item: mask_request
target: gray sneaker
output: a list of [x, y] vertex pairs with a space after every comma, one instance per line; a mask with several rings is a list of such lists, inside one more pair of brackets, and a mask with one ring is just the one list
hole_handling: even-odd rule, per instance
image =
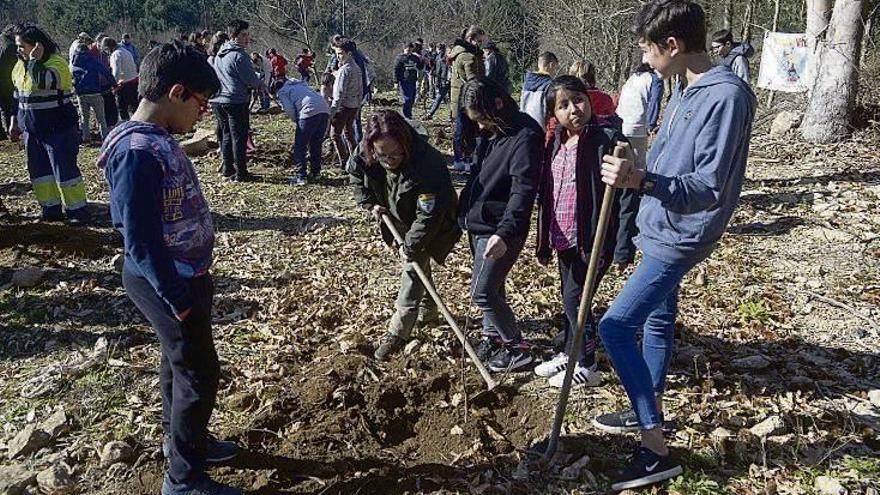
[[205, 475], [195, 481], [180, 483], [173, 482], [166, 473], [161, 490], [161, 495], [243, 495], [242, 490], [220, 483], [214, 481]]
[[[220, 464], [228, 461], [236, 457], [241, 449], [237, 443], [230, 441], [224, 441], [218, 440], [213, 434], [207, 434], [207, 444], [205, 450], [205, 462], [208, 464]], [[171, 445], [169, 434], [165, 434], [163, 438], [162, 451], [163, 455], [166, 459], [170, 457]]]
[[399, 351], [404, 345], [406, 341], [395, 335], [387, 332], [382, 338], [379, 345], [375, 351], [374, 354], [375, 359], [382, 361], [386, 360], [388, 356]]

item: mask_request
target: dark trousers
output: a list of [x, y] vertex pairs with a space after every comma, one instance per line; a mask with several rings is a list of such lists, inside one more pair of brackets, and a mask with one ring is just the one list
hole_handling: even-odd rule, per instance
[[14, 102], [12, 96], [0, 95], [0, 140], [6, 139], [8, 136], [9, 127], [11, 122], [11, 117], [13, 116], [12, 109]]
[[415, 103], [417, 88], [417, 81], [399, 81], [399, 88], [403, 101], [403, 114], [405, 118], [412, 119], [412, 110]]
[[331, 135], [340, 163], [340, 168], [345, 168], [349, 158], [350, 154], [356, 150], [357, 146], [354, 130], [354, 122], [358, 116], [359, 108], [349, 108], [341, 107], [334, 115], [331, 122]]
[[471, 292], [473, 303], [483, 311], [483, 336], [498, 336], [507, 344], [520, 342], [522, 338], [521, 332], [517, 325], [514, 313], [508, 302], [505, 286], [507, 277], [523, 249], [525, 242], [525, 236], [508, 240], [506, 253], [500, 259], [489, 259], [484, 256], [490, 235], [476, 236], [470, 235], [469, 239], [473, 260], [473, 268], [471, 284]]
[[195, 479], [204, 473], [207, 426], [215, 406], [219, 379], [219, 362], [213, 341], [211, 323], [211, 311], [213, 296], [213, 280], [210, 274], [189, 280], [189, 289], [194, 302], [190, 313], [184, 322], [178, 321], [171, 309], [159, 296], [147, 280], [124, 269], [123, 274], [123, 284], [130, 299], [151, 324], [161, 345], [160, 382], [163, 405], [162, 429], [171, 436], [171, 453], [168, 473], [175, 482], [184, 482]]
[[112, 92], [101, 93], [104, 101], [105, 116], [108, 128], [114, 127], [119, 122], [119, 112], [117, 104], [116, 97]]
[[213, 109], [220, 133], [220, 145], [223, 167], [223, 175], [227, 177], [237, 176], [241, 177], [247, 175], [247, 160], [246, 147], [248, 132], [250, 128], [249, 121], [250, 116], [247, 103], [237, 104], [215, 103]]
[[116, 93], [116, 104], [117, 102], [119, 116], [121, 120], [128, 120], [132, 114], [136, 111], [138, 104], [138, 97], [137, 92], [138, 84], [136, 80], [120, 85]]
[[[578, 313], [582, 293], [584, 289], [588, 267], [588, 263], [582, 258], [576, 248], [571, 248], [557, 253], [561, 284], [561, 295], [566, 319], [564, 327], [565, 341], [565, 352], [569, 353], [574, 342], [574, 330], [577, 326]], [[597, 346], [596, 331], [596, 326], [591, 312], [588, 310], [585, 332], [579, 362], [586, 367], [592, 366], [595, 362], [595, 351]], [[600, 266], [597, 272], [597, 286], [607, 271], [607, 266]]]
[[475, 130], [475, 125], [467, 116], [464, 110], [460, 109], [455, 116], [453, 145], [454, 161], [469, 160], [473, 151], [473, 146]]
[[432, 118], [435, 113], [437, 112], [440, 107], [440, 105], [449, 100], [450, 86], [448, 85], [442, 85], [437, 88], [437, 92], [429, 112], [428, 118]]
[[299, 121], [296, 129], [292, 153], [294, 165], [298, 176], [304, 179], [307, 175], [307, 164], [306, 155], [308, 151], [311, 168], [310, 175], [316, 177], [320, 174], [321, 168], [322, 145], [325, 138], [330, 114], [319, 114]]
[[43, 135], [24, 131], [22, 135], [27, 158], [27, 166], [34, 193], [42, 208], [42, 216], [47, 217], [62, 215], [62, 205], [70, 218], [84, 218], [86, 214], [87, 199], [85, 185], [77, 162], [80, 137], [76, 127], [72, 126], [66, 129]]

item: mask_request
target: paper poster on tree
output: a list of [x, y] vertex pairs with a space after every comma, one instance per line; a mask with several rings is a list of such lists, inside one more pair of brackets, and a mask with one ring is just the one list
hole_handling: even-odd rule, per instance
[[802, 33], [783, 33], [767, 32], [764, 38], [758, 82], [758, 86], [765, 89], [784, 92], [802, 92], [807, 90], [804, 77], [807, 64], [808, 52], [806, 35]]

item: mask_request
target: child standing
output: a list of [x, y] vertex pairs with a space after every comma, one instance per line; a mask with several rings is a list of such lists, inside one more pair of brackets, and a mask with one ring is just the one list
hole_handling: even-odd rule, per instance
[[642, 169], [646, 169], [646, 159], [647, 143], [650, 125], [649, 121], [652, 103], [651, 94], [654, 83], [652, 75], [653, 70], [649, 64], [642, 62], [635, 70], [626, 82], [621, 90], [620, 96], [617, 108], [617, 114], [623, 121], [623, 134], [628, 140], [633, 150], [636, 166]]
[[[627, 158], [603, 157], [602, 180], [616, 187], [639, 190], [643, 195], [638, 217], [639, 235], [634, 241], [644, 256], [599, 323], [599, 334], [633, 407], [594, 418], [594, 426], [609, 432], [641, 431], [641, 446], [611, 489], [617, 491], [656, 483], [681, 474], [682, 466], [671, 456], [663, 435], [662, 401], [667, 370], [672, 358], [679, 289], [684, 274], [710, 255], [726, 229], [736, 207], [742, 187], [756, 104], [755, 96], [747, 84], [727, 67], [713, 67], [706, 50], [706, 23], [703, 8], [690, 0], [652, 0], [643, 6], [635, 21], [635, 31], [646, 61], [666, 80], [678, 75], [680, 82], [667, 108], [662, 127], [647, 158], [648, 170], [636, 169], [631, 152]], [[638, 332], [643, 333], [641, 350], [636, 346]]]
[[171, 134], [188, 132], [207, 109], [208, 100], [221, 86], [216, 74], [203, 56], [191, 46], [176, 41], [153, 49], [143, 60], [139, 89], [143, 98], [130, 120], [117, 126], [105, 141], [97, 164], [103, 169], [110, 189], [110, 208], [113, 224], [123, 234], [125, 258], [122, 279], [128, 296], [150, 323], [161, 344], [160, 383], [162, 398], [163, 453], [170, 462], [161, 489], [162, 495], [206, 494], [217, 495], [239, 495], [241, 491], [210, 480], [205, 471], [205, 464], [228, 461], [240, 450], [235, 443], [216, 440], [206, 429], [216, 401], [220, 367], [212, 336], [211, 317], [213, 282], [209, 269], [212, 263], [214, 232], [211, 215], [192, 164]]
[[[601, 180], [600, 169], [603, 155], [612, 153], [616, 144], [624, 138], [616, 128], [602, 123], [593, 115], [587, 86], [575, 76], [559, 76], [550, 87], [547, 103], [558, 123], [550, 153], [544, 163], [539, 188], [537, 254], [538, 261], [544, 265], [549, 264], [552, 251], [556, 253], [562, 282], [561, 293], [566, 320], [564, 352], [536, 367], [535, 374], [548, 378], [551, 386], [561, 388], [577, 323], [579, 306], [585, 283], [590, 252], [599, 222], [599, 212], [605, 187]], [[612, 263], [625, 266], [632, 263], [635, 250], [631, 240], [635, 232], [634, 220], [638, 205], [633, 191], [617, 190], [609, 228], [600, 258], [597, 284]], [[579, 361], [573, 376], [573, 386], [595, 386], [601, 382], [595, 360], [596, 340], [595, 326], [589, 314]]]
[[558, 66], [558, 59], [554, 53], [548, 51], [540, 54], [538, 58], [538, 72], [527, 72], [524, 80], [520, 102], [520, 110], [530, 116], [541, 126], [542, 130], [546, 129], [547, 113], [546, 99], [548, 89], [553, 80], [553, 76]]
[[[307, 180], [316, 181], [320, 175], [321, 167], [321, 150], [327, 131], [330, 111], [329, 106], [323, 97], [313, 90], [305, 80], [286, 79], [277, 81], [273, 87], [273, 91], [283, 109], [296, 124], [292, 154], [296, 175], [290, 182], [294, 185], [305, 185]], [[308, 151], [311, 170], [307, 172], [306, 155]]]
[[462, 93], [461, 106], [466, 116], [481, 130], [476, 145], [473, 167], [466, 186], [460, 192], [459, 225], [468, 232], [473, 262], [471, 293], [473, 301], [483, 312], [483, 330], [477, 353], [491, 371], [515, 371], [530, 364], [533, 359], [518, 327], [515, 315], [507, 300], [505, 285], [507, 276], [519, 257], [527, 238], [539, 177], [543, 147], [543, 132], [531, 118], [518, 110], [516, 103], [502, 87], [482, 76], [468, 82]]

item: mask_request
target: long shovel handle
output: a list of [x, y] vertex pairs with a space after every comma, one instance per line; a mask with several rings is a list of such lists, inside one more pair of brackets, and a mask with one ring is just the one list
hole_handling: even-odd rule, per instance
[[[455, 321], [453, 316], [443, 302], [431, 281], [424, 272], [419, 263], [414, 262], [412, 265], [427, 291], [430, 295], [466, 351], [472, 362], [478, 370], [486, 385], [488, 390], [494, 389], [498, 384], [492, 377], [479, 358], [464, 334]], [[389, 215], [383, 213], [381, 217], [386, 226], [392, 234], [395, 240], [398, 244], [403, 245], [404, 241], [402, 237], [394, 225]]]
[[[598, 270], [599, 258], [603, 247], [614, 198], [615, 187], [606, 185], [601, 206], [597, 231], [595, 235], [587, 271], [584, 289], [582, 293], [578, 314], [577, 326], [574, 330], [574, 342], [568, 352], [568, 361], [547, 447], [541, 459], [548, 465], [552, 463], [552, 459], [556, 452], [569, 396], [575, 368], [578, 361], [583, 343], [585, 326], [596, 288], [596, 274]], [[619, 145], [614, 148], [614, 157], [625, 158], [625, 148]]]

